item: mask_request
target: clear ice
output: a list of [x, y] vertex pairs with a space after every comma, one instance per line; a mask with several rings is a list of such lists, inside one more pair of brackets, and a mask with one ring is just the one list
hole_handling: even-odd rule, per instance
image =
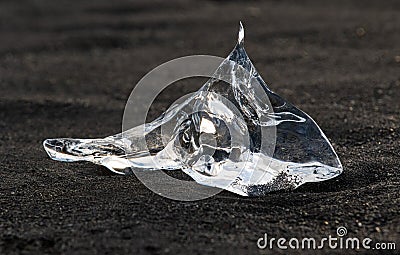
[[[102, 139], [73, 139], [69, 138], [47, 139], [43, 144], [46, 151], [52, 159], [65, 162], [82, 161], [89, 161], [106, 167], [114, 173], [123, 174], [130, 174], [134, 169], [143, 171], [162, 170], [181, 170], [200, 184], [224, 189], [243, 196], [260, 196], [272, 191], [286, 189], [293, 189], [304, 183], [324, 181], [338, 176], [343, 170], [341, 163], [330, 142], [312, 118], [272, 91], [262, 79], [251, 62], [244, 48], [244, 28], [240, 25], [238, 41], [234, 49], [206, 83], [195, 93], [183, 102], [173, 105], [156, 120]], [[160, 131], [164, 126], [169, 126], [170, 133]]]

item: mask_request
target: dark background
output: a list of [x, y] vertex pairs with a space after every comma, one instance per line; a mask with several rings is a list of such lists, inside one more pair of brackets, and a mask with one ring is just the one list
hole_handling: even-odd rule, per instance
[[[369, 237], [376, 241], [396, 241], [400, 247], [399, 147], [400, 47], [400, 1], [231, 1], [70, 1], [19, 1], [0, 1], [0, 254], [64, 253], [69, 254], [103, 253], [114, 254], [187, 254], [260, 253], [255, 242], [266, 233], [271, 237], [325, 237], [336, 234], [337, 226], [347, 226], [349, 237]], [[246, 48], [259, 72], [275, 91], [311, 115], [317, 122], [332, 142], [346, 170], [338, 178], [325, 182], [305, 185], [294, 191], [273, 193], [259, 198], [243, 198], [225, 191], [207, 200], [187, 203], [171, 201], [152, 193], [133, 176], [110, 175], [104, 168], [88, 163], [62, 163], [49, 160], [40, 143], [47, 137], [103, 137], [120, 132], [123, 109], [132, 87], [144, 74], [165, 61], [191, 54], [207, 54], [225, 57], [234, 46], [239, 20], [243, 21], [246, 28]], [[155, 103], [162, 111], [170, 102], [168, 95]], [[183, 93], [179, 89], [169, 95]]]

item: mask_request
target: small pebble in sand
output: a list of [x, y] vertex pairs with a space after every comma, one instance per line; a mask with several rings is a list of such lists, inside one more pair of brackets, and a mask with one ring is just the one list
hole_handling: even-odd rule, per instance
[[364, 36], [365, 36], [366, 32], [365, 28], [361, 27], [358, 27], [356, 30], [356, 35], [360, 38]]

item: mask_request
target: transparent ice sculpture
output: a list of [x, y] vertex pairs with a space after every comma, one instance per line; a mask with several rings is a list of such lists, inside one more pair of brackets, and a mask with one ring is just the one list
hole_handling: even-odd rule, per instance
[[330, 142], [312, 118], [270, 90], [256, 70], [244, 49], [244, 29], [240, 23], [238, 42], [234, 49], [218, 68], [210, 79], [195, 93], [183, 101], [172, 106], [158, 118], [153, 121], [102, 139], [73, 139], [69, 138], [47, 139], [43, 144], [46, 151], [52, 159], [65, 162], [88, 161], [104, 166], [117, 174], [130, 174], [134, 168], [142, 171], [165, 170], [181, 170], [200, 184], [224, 189], [243, 196], [258, 196], [277, 190], [295, 188], [306, 182], [319, 182], [338, 176], [343, 170], [341, 163]]

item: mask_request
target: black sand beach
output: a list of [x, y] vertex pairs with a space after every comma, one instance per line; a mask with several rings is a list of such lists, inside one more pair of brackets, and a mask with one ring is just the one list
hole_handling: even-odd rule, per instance
[[[310, 237], [321, 238], [336, 234], [338, 226], [346, 226], [349, 237], [370, 238], [377, 242], [394, 242], [400, 247], [400, 150], [400, 1], [394, 1], [249, 1], [80, 1], [17, 1], [5, 0], [0, 3], [0, 254], [281, 254], [287, 254], [285, 250], [259, 250], [255, 242], [266, 233], [275, 238]], [[260, 198], [245, 198], [226, 192], [198, 202], [179, 202], [165, 199], [151, 192], [133, 176], [112, 175], [105, 168], [88, 163], [63, 163], [50, 160], [41, 146], [45, 138], [61, 137], [94, 138], [120, 133], [123, 110], [130, 92], [143, 75], [161, 63], [184, 55], [205, 54], [225, 57], [234, 46], [239, 20], [243, 21], [246, 28], [246, 49], [255, 66], [273, 90], [312, 116], [330, 139], [344, 166], [343, 175], [329, 181], [305, 185], [293, 191], [272, 193]], [[170, 104], [172, 99], [186, 93], [177, 87], [166, 94], [154, 105], [159, 112], [151, 112], [153, 118]], [[353, 250], [324, 250], [302, 252], [321, 254], [360, 253]], [[366, 251], [361, 249], [361, 253], [384, 254], [375, 250]]]

